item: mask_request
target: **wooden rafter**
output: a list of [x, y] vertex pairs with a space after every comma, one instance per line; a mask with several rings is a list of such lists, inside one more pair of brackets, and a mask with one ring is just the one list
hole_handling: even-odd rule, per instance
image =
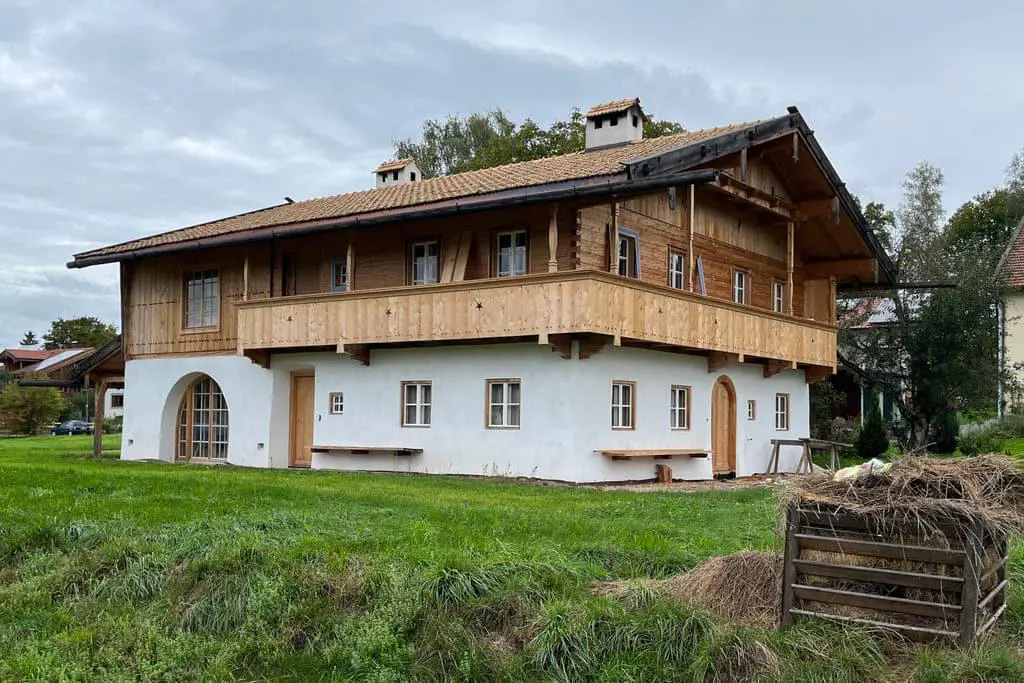
[[876, 281], [878, 276], [878, 263], [876, 259], [868, 257], [854, 258], [805, 262], [803, 270], [805, 279], [816, 279], [830, 277], [856, 276], [863, 281], [868, 282]]

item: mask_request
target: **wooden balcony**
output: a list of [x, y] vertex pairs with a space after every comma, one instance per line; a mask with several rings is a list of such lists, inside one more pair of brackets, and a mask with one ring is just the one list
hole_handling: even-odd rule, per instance
[[601, 335], [616, 344], [647, 344], [661, 348], [708, 351], [721, 359], [725, 353], [749, 360], [764, 360], [833, 369], [836, 361], [836, 329], [834, 325], [780, 314], [592, 270], [577, 270], [455, 283], [261, 299], [238, 303], [238, 353], [269, 350], [326, 347], [364, 347], [368, 345], [514, 339], [534, 336], [545, 342], [557, 335], [580, 334]]

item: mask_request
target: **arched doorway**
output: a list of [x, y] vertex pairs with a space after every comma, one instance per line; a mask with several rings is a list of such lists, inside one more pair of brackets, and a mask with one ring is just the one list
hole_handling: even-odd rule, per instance
[[711, 422], [712, 428], [712, 455], [713, 475], [717, 477], [733, 475], [736, 471], [736, 396], [733, 384], [727, 376], [723, 375], [716, 380], [712, 392]]
[[176, 460], [185, 462], [193, 460], [214, 461], [226, 461], [228, 450], [228, 408], [222, 392], [218, 384], [208, 376], [203, 375], [194, 381], [186, 390], [180, 404], [177, 415], [177, 434], [175, 456]]

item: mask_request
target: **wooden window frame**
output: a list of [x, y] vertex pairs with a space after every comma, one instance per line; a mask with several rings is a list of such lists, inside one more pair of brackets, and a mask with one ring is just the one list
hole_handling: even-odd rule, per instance
[[[786, 303], [786, 283], [774, 277], [771, 281], [771, 309], [777, 313], [785, 313]], [[776, 291], [777, 287], [779, 292], [778, 307], [776, 309]]]
[[[790, 395], [787, 393], [775, 393], [775, 431], [790, 431], [790, 408]], [[784, 403], [784, 410], [780, 410], [780, 398]], [[780, 416], [782, 420], [780, 423]]]
[[[406, 380], [401, 382], [400, 407], [400, 425], [404, 428], [428, 428], [432, 425], [433, 408], [433, 401], [432, 382], [428, 380]], [[430, 396], [428, 402], [422, 402], [422, 388], [417, 391], [417, 402], [412, 404], [407, 403], [406, 398], [406, 390], [407, 386], [430, 387]], [[427, 405], [430, 409], [429, 419], [424, 423], [407, 423], [406, 418], [406, 409], [409, 405], [413, 405], [417, 406], [416, 412], [418, 420], [422, 420], [423, 414], [423, 407]]]
[[[611, 385], [610, 402], [611, 412], [610, 419], [611, 429], [614, 431], [633, 431], [636, 427], [636, 403], [637, 399], [636, 392], [637, 384], [635, 381], [623, 380], [612, 380]], [[615, 404], [615, 388], [617, 387], [629, 387], [630, 400], [628, 405], [629, 409], [629, 425], [615, 425], [615, 418], [617, 410], [621, 419], [621, 409], [627, 405], [622, 400], [621, 388], [619, 394], [619, 403]]]
[[[344, 410], [344, 397], [343, 392], [330, 392], [328, 395], [328, 413], [332, 415], [342, 415]], [[336, 399], [340, 399], [340, 408], [336, 403]]]
[[[745, 305], [750, 305], [752, 282], [750, 271], [742, 268], [734, 267], [732, 275], [732, 293], [731, 300], [735, 303]], [[742, 274], [744, 279], [743, 296], [743, 301], [736, 300], [737, 288], [737, 276]]]
[[[679, 385], [673, 384], [670, 388], [670, 429], [674, 431], [689, 431], [691, 424], [692, 388], [688, 385]], [[680, 406], [676, 405], [676, 398], [680, 390], [684, 398], [684, 404], [681, 413], [679, 412]], [[683, 425], [677, 424], [677, 416], [681, 414], [683, 419]]]
[[[223, 308], [223, 292], [221, 272], [218, 264], [200, 264], [202, 265], [190, 266], [182, 269], [182, 285], [181, 289], [183, 297], [181, 311], [181, 333], [186, 334], [208, 333], [220, 331], [221, 315]], [[197, 273], [205, 273], [210, 271], [216, 272], [217, 292], [217, 309], [216, 322], [211, 325], [188, 326], [189, 310], [189, 278]], [[206, 298], [202, 295], [203, 307], [200, 312], [200, 322], [205, 314], [205, 304]]]
[[[532, 272], [531, 265], [531, 252], [530, 227], [516, 227], [512, 228], [493, 230], [491, 233], [491, 243], [493, 246], [493, 254], [491, 260], [491, 276], [497, 278], [505, 278], [528, 274]], [[499, 240], [504, 235], [514, 235], [521, 232], [525, 234], [525, 271], [521, 274], [513, 273], [509, 275], [500, 275], [500, 247]]]
[[[348, 257], [341, 257], [330, 260], [329, 280], [329, 288], [332, 293], [343, 293], [349, 291], [350, 274], [348, 272]], [[338, 267], [344, 268], [345, 275], [344, 282], [340, 287], [336, 283], [335, 272]]]
[[747, 404], [747, 421], [756, 421], [756, 400], [752, 399], [748, 399]]
[[[516, 430], [521, 429], [522, 417], [522, 378], [490, 378], [485, 381], [485, 429]], [[501, 403], [503, 420], [507, 422], [508, 408], [513, 405], [519, 406], [519, 414], [518, 423], [513, 425], [507, 424], [492, 424], [491, 410], [493, 406], [492, 399], [492, 389], [493, 385], [501, 385], [505, 387], [503, 394], [505, 400]], [[511, 384], [519, 385], [519, 401], [514, 403], [508, 400], [508, 389]]]
[[[630, 229], [618, 228], [617, 235], [618, 242], [615, 247], [616, 273], [621, 277], [626, 277], [637, 280], [641, 280], [640, 255], [640, 241], [638, 232]], [[626, 242], [631, 239], [633, 244], [634, 270], [633, 274], [629, 274], [629, 255], [627, 252], [626, 263], [626, 275], [621, 272], [622, 268], [621, 245]]]
[[121, 393], [117, 394], [111, 393], [111, 407], [112, 409], [124, 407], [124, 394]]
[[[668, 277], [668, 286], [674, 289], [684, 290], [687, 284], [686, 273], [686, 257], [685, 250], [678, 247], [668, 246], [668, 253], [667, 269]], [[679, 286], [675, 286], [673, 275], [674, 275], [673, 266], [673, 256], [678, 256], [680, 268], [677, 272], [679, 279]]]
[[[227, 462], [230, 439], [230, 413], [222, 390], [217, 382], [207, 375], [203, 375], [189, 384], [179, 403], [175, 421], [175, 462]], [[204, 443], [209, 454], [216, 451], [215, 445], [223, 444], [223, 458], [210, 455], [198, 457], [193, 456], [195, 445], [195, 389], [204, 381], [210, 381], [209, 405], [205, 408], [206, 418], [207, 438]], [[224, 412], [226, 416], [223, 426], [227, 435], [223, 442], [214, 440], [214, 427], [219, 426], [214, 419], [214, 412]], [[220, 394], [224, 408], [214, 408], [214, 394]], [[184, 427], [185, 439], [181, 438]], [[213, 391], [214, 386], [217, 391]]]
[[[421, 286], [439, 283], [441, 278], [443, 266], [443, 243], [440, 235], [431, 235], [420, 238], [408, 239], [406, 247], [406, 284], [409, 286]], [[425, 283], [414, 283], [414, 250], [417, 245], [435, 243], [437, 246], [437, 278], [435, 282]]]

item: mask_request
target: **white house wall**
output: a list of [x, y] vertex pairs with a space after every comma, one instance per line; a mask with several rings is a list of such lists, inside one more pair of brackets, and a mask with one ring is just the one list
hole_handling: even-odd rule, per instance
[[[228, 406], [230, 425], [228, 461], [237, 465], [282, 467], [288, 464], [291, 372], [312, 370], [315, 374], [314, 441], [316, 445], [423, 448], [423, 454], [411, 456], [314, 454], [312, 468], [530, 477], [581, 482], [651, 479], [657, 462], [671, 466], [676, 479], [710, 479], [711, 459], [677, 457], [666, 461], [614, 461], [593, 453], [599, 449], [711, 448], [710, 393], [717, 376], [727, 375], [735, 385], [737, 404], [737, 476], [765, 471], [772, 437], [794, 438], [808, 435], [808, 390], [802, 372], [786, 371], [765, 380], [761, 364], [735, 364], [709, 374], [704, 357], [611, 347], [586, 360], [565, 360], [545, 346], [527, 343], [374, 350], [369, 367], [331, 352], [274, 355], [268, 371], [239, 356], [188, 357], [130, 361], [126, 368], [127, 398], [122, 457], [173, 460], [175, 414], [185, 387], [202, 372], [219, 383]], [[521, 428], [506, 430], [485, 428], [486, 378], [517, 378], [521, 380]], [[432, 382], [432, 425], [427, 428], [401, 427], [400, 384], [411, 379]], [[610, 428], [610, 388], [612, 380], [636, 381], [636, 429], [619, 431]], [[674, 384], [691, 386], [691, 429], [670, 430], [670, 387]], [[791, 394], [791, 430], [779, 433], [774, 429], [774, 402], [776, 392]], [[344, 414], [328, 414], [328, 393], [344, 393]], [[781, 468], [792, 470], [799, 456], [799, 448], [782, 449]], [[748, 398], [757, 401], [756, 421], [746, 421]]]

